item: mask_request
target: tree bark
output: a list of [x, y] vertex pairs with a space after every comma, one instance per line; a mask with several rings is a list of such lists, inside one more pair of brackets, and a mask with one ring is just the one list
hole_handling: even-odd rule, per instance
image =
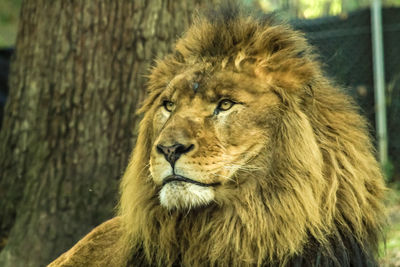
[[0, 266], [44, 266], [68, 248], [92, 228], [113, 215], [113, 209], [116, 204], [118, 181], [127, 163], [130, 152], [136, 139], [136, 130], [139, 118], [134, 112], [145, 95], [145, 75], [155, 57], [160, 57], [170, 50], [171, 45], [190, 23], [193, 10], [200, 5], [217, 1], [131, 0], [114, 1], [110, 0], [70, 1], [25, 0], [21, 6], [20, 24], [16, 47], [16, 54], [11, 67], [10, 93], [0, 138], [0, 234], [8, 241], [0, 256]]

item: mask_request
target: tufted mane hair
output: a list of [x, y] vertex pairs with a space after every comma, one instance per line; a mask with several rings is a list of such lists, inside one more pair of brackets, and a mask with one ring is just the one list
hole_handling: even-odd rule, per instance
[[[128, 255], [136, 261], [161, 266], [170, 266], [180, 261], [185, 266], [198, 266], [208, 262], [210, 266], [251, 266], [255, 265], [278, 266], [294, 265], [315, 266], [373, 266], [382, 227], [385, 218], [382, 200], [385, 189], [380, 169], [374, 155], [366, 121], [359, 113], [353, 101], [324, 74], [313, 50], [300, 32], [295, 31], [285, 24], [277, 23], [272, 16], [251, 16], [233, 5], [195, 17], [194, 23], [177, 43], [172, 53], [156, 63], [150, 75], [148, 86], [148, 97], [140, 111], [144, 113], [136, 146], [122, 181], [119, 211], [126, 235], [122, 241]], [[170, 80], [185, 69], [196, 64], [207, 64], [214, 73], [222, 69], [230, 69], [239, 73], [250, 73], [263, 79], [280, 99], [279, 115], [272, 138], [274, 145], [273, 149], [262, 151], [254, 163], [263, 169], [236, 175], [246, 175], [247, 182], [239, 188], [231, 188], [232, 195], [227, 195], [224, 201], [186, 212], [169, 211], [159, 205], [158, 190], [149, 173], [149, 158], [154, 139], [152, 120], [155, 109], [153, 104]]]

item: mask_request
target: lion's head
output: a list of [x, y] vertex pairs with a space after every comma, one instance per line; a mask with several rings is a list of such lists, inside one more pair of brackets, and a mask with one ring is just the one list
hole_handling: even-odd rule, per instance
[[180, 260], [186, 266], [208, 264], [226, 266], [241, 266], [266, 263], [286, 264], [300, 255], [321, 253], [333, 261], [342, 262], [336, 251], [338, 246], [346, 250], [349, 243], [368, 253], [375, 250], [382, 219], [381, 199], [384, 189], [381, 173], [374, 157], [365, 121], [357, 112], [352, 101], [325, 77], [310, 47], [301, 34], [284, 25], [275, 24], [270, 18], [254, 18], [232, 12], [227, 15], [215, 15], [200, 18], [177, 43], [173, 54], [157, 62], [150, 77], [148, 97], [141, 111], [144, 113], [134, 154], [122, 181], [120, 213], [127, 235], [124, 241], [129, 251], [140, 249], [145, 252], [147, 261], [166, 266]]
[[227, 200], [227, 196], [233, 194], [240, 184], [248, 183], [252, 175], [247, 175], [254, 172], [261, 173], [261, 169], [266, 169], [267, 159], [266, 155], [273, 151], [270, 143], [279, 114], [279, 98], [260, 78], [257, 83], [257, 77], [235, 72], [227, 67], [214, 73], [212, 65], [206, 62], [194, 65], [175, 76], [166, 86], [156, 101], [153, 117], [153, 128], [154, 140], [150, 157], [150, 171], [152, 179], [160, 188], [160, 203], [168, 209], [180, 209], [195, 208], [215, 202], [221, 204]]

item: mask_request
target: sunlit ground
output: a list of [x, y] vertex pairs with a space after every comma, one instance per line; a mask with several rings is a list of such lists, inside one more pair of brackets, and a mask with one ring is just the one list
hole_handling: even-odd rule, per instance
[[[386, 254], [383, 254], [380, 263], [382, 267], [400, 267], [400, 186], [392, 186], [391, 192], [388, 192], [387, 203], [389, 217], [389, 224], [387, 228], [386, 237]], [[384, 251], [384, 244], [381, 245], [381, 250]]]

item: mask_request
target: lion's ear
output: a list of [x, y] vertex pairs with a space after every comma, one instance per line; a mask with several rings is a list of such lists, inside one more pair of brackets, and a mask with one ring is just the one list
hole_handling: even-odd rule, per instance
[[[318, 78], [318, 73], [315, 73], [315, 66], [311, 63], [302, 64], [292, 65], [292, 69], [288, 67], [291, 63], [286, 61], [284, 66], [273, 67], [267, 64], [258, 65], [254, 71], [256, 77], [266, 82], [281, 98], [285, 99], [289, 98], [312, 99], [314, 95], [313, 85]], [[299, 62], [293, 62], [294, 64]]]

